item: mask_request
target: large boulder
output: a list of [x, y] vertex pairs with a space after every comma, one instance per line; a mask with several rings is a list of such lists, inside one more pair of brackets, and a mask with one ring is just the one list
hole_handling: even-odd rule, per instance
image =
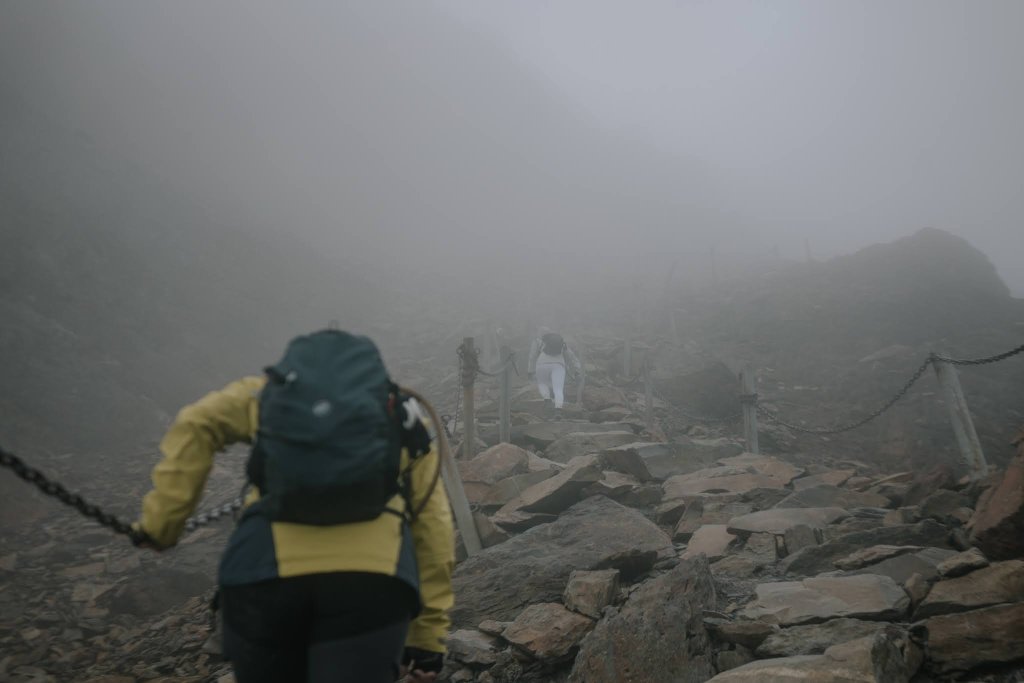
[[803, 525], [813, 528], [822, 528], [848, 516], [848, 512], [842, 508], [834, 507], [823, 507], [819, 508], [776, 508], [754, 512], [731, 519], [728, 523], [730, 533], [743, 534], [763, 532], [782, 535], [794, 527]]
[[478, 454], [468, 461], [461, 461], [457, 463], [462, 482], [477, 482], [487, 484], [493, 484], [500, 480], [511, 476], [525, 473], [530, 470], [530, 453], [524, 449], [509, 443], [500, 443]]
[[951, 548], [948, 528], [932, 520], [924, 520], [916, 524], [900, 525], [876, 528], [871, 530], [848, 533], [821, 545], [808, 546], [788, 556], [780, 563], [784, 572], [789, 574], [810, 575], [835, 569], [834, 562], [860, 549], [878, 545], [914, 546], [945, 548]]
[[550, 662], [558, 662], [574, 655], [581, 640], [593, 627], [594, 621], [587, 617], [568, 610], [559, 603], [539, 603], [531, 605], [521, 612], [502, 634], [504, 639], [522, 651], [539, 660]]
[[707, 493], [746, 493], [759, 488], [783, 488], [784, 484], [777, 479], [765, 474], [749, 471], [745, 468], [734, 466], [720, 466], [711, 468], [706, 468], [685, 474], [671, 476], [663, 482], [664, 500], [670, 500]]
[[829, 647], [822, 655], [807, 655], [758, 660], [720, 674], [711, 679], [710, 683], [906, 683], [913, 677], [920, 665], [920, 654], [910, 641], [905, 632], [895, 626], [888, 626], [872, 635]]
[[460, 563], [454, 572], [453, 587], [458, 598], [451, 614], [455, 628], [474, 627], [483, 619], [512, 620], [527, 604], [560, 601], [572, 570], [618, 569], [624, 581], [628, 581], [651, 568], [660, 558], [674, 555], [674, 550], [667, 534], [637, 511], [600, 496], [594, 496], [576, 504], [552, 522], [535, 527], [498, 545], [488, 548]]
[[598, 466], [596, 456], [581, 456], [572, 460], [564, 470], [529, 487], [503, 506], [496, 515], [498, 521], [503, 516], [513, 514], [519, 511], [533, 513], [558, 514], [578, 501], [586, 488], [604, 477]]
[[610, 431], [597, 433], [586, 431], [568, 433], [551, 443], [544, 451], [544, 456], [555, 462], [566, 463], [576, 457], [593, 454], [597, 454], [607, 449], [628, 444], [634, 442], [636, 438], [632, 431]]
[[826, 649], [836, 644], [871, 635], [885, 628], [887, 624], [883, 622], [844, 618], [837, 618], [822, 623], [792, 626], [773, 632], [757, 646], [756, 653], [759, 657], [784, 657], [824, 653]]
[[888, 507], [890, 502], [887, 498], [875, 493], [854, 491], [825, 484], [821, 484], [816, 486], [803, 488], [794, 492], [775, 505], [776, 508], [795, 508], [840, 507], [850, 510], [856, 508], [866, 507], [871, 508], [876, 507], [881, 508]]
[[619, 683], [625, 681], [672, 681], [676, 683], [703, 683], [713, 675], [711, 643], [702, 619], [703, 610], [715, 606], [714, 584], [705, 558], [696, 558], [682, 561], [670, 571], [641, 585], [618, 612], [603, 618], [582, 643], [569, 680], [574, 683]]
[[1024, 433], [1018, 444], [1021, 451], [1016, 458], [1010, 462], [1000, 482], [994, 487], [987, 490], [979, 500], [974, 514], [969, 523], [971, 543], [979, 547], [989, 559], [1002, 560], [1024, 557]]
[[940, 581], [934, 585], [927, 596], [917, 609], [914, 616], [918, 619], [945, 614], [965, 611], [994, 604], [1014, 602], [1024, 602], [1024, 559], [996, 563], [961, 577]]
[[511, 427], [511, 435], [512, 442], [519, 445], [543, 450], [560, 438], [575, 432], [601, 433], [615, 431], [635, 431], [629, 423], [595, 423], [568, 421], [562, 421], [556, 422], [546, 421]]
[[815, 577], [796, 582], [782, 582], [759, 584], [756, 589], [756, 599], [743, 610], [746, 617], [787, 625], [800, 624], [843, 617], [857, 617], [872, 620], [887, 620], [902, 617], [911, 603], [901, 587], [888, 577], [869, 575], [857, 575], [841, 577]]
[[783, 486], [787, 485], [797, 477], [803, 474], [804, 470], [780, 459], [770, 456], [748, 453], [743, 453], [736, 456], [719, 459], [719, 465], [738, 467], [770, 477]]
[[946, 674], [968, 671], [982, 665], [995, 665], [1024, 661], [1024, 603], [998, 605], [963, 613], [936, 616], [917, 623], [911, 629], [912, 636], [925, 647], [927, 669], [936, 674]]

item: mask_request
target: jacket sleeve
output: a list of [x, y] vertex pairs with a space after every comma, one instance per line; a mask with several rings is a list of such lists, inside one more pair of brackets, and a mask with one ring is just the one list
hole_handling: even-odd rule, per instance
[[539, 338], [534, 338], [530, 346], [528, 366], [528, 373], [532, 373], [535, 372], [536, 363], [541, 352], [542, 346], [541, 342]]
[[454, 603], [452, 576], [455, 560], [452, 514], [443, 481], [439, 476], [432, 491], [430, 487], [440, 462], [436, 441], [429, 453], [417, 461], [413, 469], [412, 496], [414, 508], [421, 505], [424, 497], [429, 496], [424, 507], [412, 522], [412, 531], [418, 568], [423, 609], [410, 626], [406, 641], [407, 646], [434, 652], [445, 652], [450, 620], [448, 613]]
[[141, 520], [135, 525], [143, 531], [160, 547], [173, 546], [177, 541], [188, 517], [193, 513], [204, 489], [215, 453], [235, 442], [251, 442], [257, 424], [258, 408], [258, 394], [265, 380], [259, 377], [246, 377], [210, 394], [181, 410], [160, 444], [162, 458], [152, 471], [153, 488], [143, 499]]

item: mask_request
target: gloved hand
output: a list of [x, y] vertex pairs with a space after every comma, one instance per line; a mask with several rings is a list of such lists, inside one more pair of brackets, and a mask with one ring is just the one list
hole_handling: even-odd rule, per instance
[[416, 677], [418, 672], [429, 676], [419, 676], [420, 680], [430, 680], [434, 678], [429, 674], [439, 674], [444, 666], [444, 654], [411, 647], [405, 647], [402, 659], [402, 665], [408, 674]]
[[158, 545], [142, 528], [140, 522], [135, 522], [130, 525], [132, 530], [129, 536], [130, 542], [136, 547], [146, 549], [150, 549], [158, 552], [165, 549]]

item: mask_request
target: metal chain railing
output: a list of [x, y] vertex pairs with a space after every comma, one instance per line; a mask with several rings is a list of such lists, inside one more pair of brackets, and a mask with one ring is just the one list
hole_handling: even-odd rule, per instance
[[[9, 469], [18, 477], [34, 485], [46, 495], [55, 498], [66, 505], [74, 508], [82, 515], [119, 534], [127, 536], [134, 542], [146, 541], [145, 535], [114, 515], [105, 512], [97, 506], [89, 503], [80, 495], [71, 492], [61, 484], [50, 479], [39, 470], [30, 466], [17, 456], [0, 448], [0, 466]], [[209, 510], [198, 514], [188, 519], [184, 526], [185, 532], [191, 532], [201, 527], [215, 522], [228, 515], [232, 515], [243, 507], [243, 496]]]
[[62, 485], [48, 478], [40, 471], [28, 465], [17, 456], [0, 448], [0, 465], [11, 470], [14, 474], [27, 482], [33, 484], [46, 495], [57, 499], [66, 505], [73, 507], [86, 517], [92, 519], [101, 525], [109, 528], [117, 534], [125, 535], [134, 541], [139, 538], [139, 533], [134, 530], [129, 523], [123, 522], [115, 516], [105, 512], [98, 507], [85, 501], [81, 495], [70, 492]]
[[203, 526], [205, 526], [218, 521], [222, 518], [229, 516], [233, 517], [244, 505], [244, 495], [210, 510], [204, 511], [188, 519], [184, 526], [184, 532], [192, 532]]
[[761, 404], [757, 398], [755, 400], [757, 412], [770, 421], [796, 431], [809, 434], [823, 435], [836, 434], [852, 430], [864, 425], [880, 416], [906, 395], [914, 384], [918, 381], [935, 359], [931, 354], [920, 366], [897, 393], [881, 407], [865, 417], [852, 423], [824, 428], [807, 428], [782, 420], [778, 415]]
[[1024, 344], [1004, 353], [988, 357], [976, 359], [956, 359], [932, 354], [931, 359], [935, 361], [939, 361], [955, 365], [967, 366], [974, 365], [983, 365], [998, 362], [1024, 352]]
[[970, 366], [990, 364], [1001, 361], [1019, 354], [1024, 353], [1024, 344], [1006, 352], [992, 356], [974, 359], [959, 359], [931, 353], [895, 396], [880, 408], [864, 418], [853, 423], [827, 428], [807, 428], [784, 421], [775, 413], [757, 402], [757, 412], [769, 420], [798, 432], [821, 435], [836, 434], [854, 429], [863, 425], [880, 416], [908, 393], [910, 389], [926, 371], [928, 367], [936, 363], [946, 363], [951, 365]]
[[[454, 438], [453, 431], [457, 428], [458, 420], [460, 416], [462, 397], [462, 390], [461, 385], [456, 385], [456, 395], [454, 415], [441, 415], [444, 430], [447, 436], [450, 440]], [[461, 362], [460, 364], [460, 377], [461, 375]], [[451, 428], [449, 428], [449, 420], [451, 423]]]
[[510, 367], [512, 368], [518, 377], [519, 373], [514, 352], [510, 352], [509, 356], [503, 364], [493, 371], [485, 371], [477, 365], [476, 374], [478, 376], [497, 377]]
[[[48, 478], [40, 471], [28, 465], [16, 455], [0, 448], [0, 466], [9, 469], [18, 477], [34, 485], [46, 495], [55, 498], [89, 518], [119, 534], [127, 536], [135, 543], [146, 539], [129, 524], [87, 502], [81, 495], [70, 492], [66, 487]], [[770, 421], [797, 432], [819, 435], [837, 434], [855, 429], [879, 417], [905, 396], [931, 365], [938, 362], [964, 366], [990, 364], [1024, 353], [1024, 344], [1001, 354], [977, 359], [960, 359], [930, 354], [892, 398], [872, 413], [852, 423], [823, 428], [807, 428], [784, 420], [759, 402], [757, 393], [744, 398], [754, 403], [758, 413]], [[183, 527], [187, 533], [236, 513], [244, 505], [243, 496], [209, 510], [202, 512], [188, 519]], [[488, 376], [496, 376], [511, 366], [518, 373], [513, 353], [494, 374], [479, 368], [478, 351], [467, 355], [461, 346], [458, 351], [460, 378], [465, 370]], [[708, 423], [728, 422], [739, 418], [743, 413], [717, 418], [695, 415], [666, 399], [651, 379], [652, 394], [687, 419]], [[458, 423], [462, 393], [460, 384], [456, 399], [453, 427]], [[442, 426], [450, 438], [451, 434], [445, 416]]]

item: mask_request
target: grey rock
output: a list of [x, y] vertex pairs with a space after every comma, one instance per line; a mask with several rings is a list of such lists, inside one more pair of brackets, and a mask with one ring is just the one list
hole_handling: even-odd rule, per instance
[[884, 508], [889, 506], [889, 500], [880, 495], [871, 493], [854, 491], [829, 485], [820, 485], [806, 488], [794, 492], [776, 504], [775, 508], [805, 508], [836, 507], [848, 509], [862, 507]]
[[573, 683], [620, 683], [624, 681], [672, 681], [676, 683], [702, 683], [714, 675], [710, 638], [702, 620], [702, 610], [715, 604], [714, 584], [706, 560], [699, 558], [680, 562], [674, 569], [639, 586], [618, 613], [605, 617], [582, 643], [569, 680]]
[[581, 501], [550, 523], [535, 527], [500, 544], [486, 549], [457, 565], [453, 578], [453, 586], [458, 599], [451, 613], [454, 627], [474, 627], [484, 618], [509, 621], [530, 603], [559, 601], [572, 570], [619, 569], [626, 582], [648, 570], [661, 558], [675, 554], [668, 535], [640, 513], [601, 496], [595, 496]]
[[839, 618], [817, 624], [792, 626], [784, 628], [769, 636], [756, 648], [757, 657], [783, 657], [813, 654], [820, 654], [833, 645], [871, 635], [885, 628], [884, 622], [862, 620], [847, 618]]

